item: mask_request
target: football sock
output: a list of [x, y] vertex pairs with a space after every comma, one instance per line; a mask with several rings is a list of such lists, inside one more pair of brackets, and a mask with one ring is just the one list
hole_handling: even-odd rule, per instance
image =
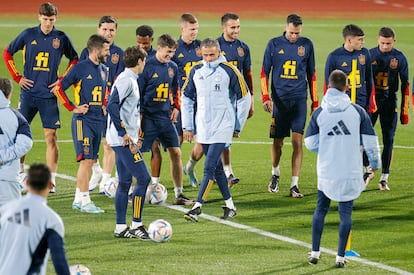
[[143, 225], [143, 223], [142, 222], [138, 222], [132, 221], [131, 225], [131, 229], [135, 229]]
[[92, 165], [92, 170], [94, 173], [99, 172], [100, 168], [101, 169], [99, 161], [98, 161]]
[[195, 203], [192, 209], [194, 209], [198, 207], [200, 207], [201, 209], [202, 205], [200, 202], [195, 202]]
[[276, 166], [278, 167], [272, 167], [272, 175], [280, 176], [280, 165]]
[[160, 181], [160, 177], [151, 177], [152, 181], [152, 184], [158, 184]]
[[232, 197], [228, 198], [230, 199], [225, 200], [226, 207], [230, 209], [236, 209], [233, 202]]
[[384, 181], [383, 180], [387, 182], [388, 182], [388, 180], [389, 174], [384, 174], [384, 172], [381, 176], [380, 181]]
[[298, 176], [292, 176], [291, 188], [295, 186], [295, 185], [298, 186], [298, 182], [299, 178]]
[[78, 188], [76, 188], [75, 195], [74, 203], [79, 203], [81, 202], [80, 189]]
[[56, 177], [57, 173], [56, 172], [52, 172], [51, 175], [51, 180], [54, 186], [56, 186]]
[[311, 251], [310, 257], [319, 259], [320, 257], [320, 251]]
[[234, 175], [231, 164], [227, 164], [229, 165], [223, 165], [223, 169], [227, 178], [231, 175], [229, 174], [233, 174]]
[[126, 229], [127, 227], [127, 225], [125, 224], [116, 224], [115, 231], [115, 233], [120, 233]]
[[102, 178], [100, 183], [100, 187], [104, 187], [105, 184], [110, 180], [111, 176], [111, 174], [107, 173], [102, 173]]
[[91, 201], [88, 190], [87, 192], [79, 192], [81, 199], [81, 205], [85, 206], [86, 205], [90, 203]]
[[174, 191], [176, 199], [180, 194], [182, 194], [183, 190], [183, 188], [181, 187], [174, 187]]
[[336, 256], [336, 262], [345, 263], [345, 257], [341, 256]]
[[186, 170], [189, 171], [193, 171], [195, 166], [196, 165], [198, 161], [193, 159], [190, 155], [190, 158], [187, 163], [186, 166]]

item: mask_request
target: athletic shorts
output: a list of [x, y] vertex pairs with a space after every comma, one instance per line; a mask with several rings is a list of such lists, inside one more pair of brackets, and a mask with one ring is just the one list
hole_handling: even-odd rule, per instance
[[76, 159], [78, 162], [84, 159], [98, 159], [101, 140], [102, 134], [102, 127], [103, 123], [101, 121], [93, 122], [86, 120], [80, 116], [74, 116], [72, 120], [72, 136], [74, 144], [76, 155]]
[[307, 105], [306, 98], [302, 99], [286, 100], [274, 102], [272, 120], [270, 127], [270, 138], [282, 138], [290, 136], [290, 131], [304, 135], [304, 129], [306, 121], [307, 109]]
[[175, 124], [176, 129], [178, 136], [183, 136], [182, 123], [181, 115], [181, 111], [179, 111], [177, 118], [177, 122]]
[[19, 112], [25, 117], [29, 124], [31, 123], [38, 111], [41, 118], [43, 128], [47, 128], [54, 129], [60, 128], [60, 117], [58, 105], [56, 97], [50, 98], [38, 98], [33, 96], [29, 93], [24, 91], [20, 93]]
[[154, 140], [158, 138], [165, 148], [174, 147], [180, 147], [177, 131], [174, 124], [171, 120], [167, 119], [163, 120], [155, 120], [149, 119], [144, 117], [141, 123], [142, 130], [144, 135], [144, 139], [142, 145], [141, 152], [147, 152], [151, 150], [151, 146]]

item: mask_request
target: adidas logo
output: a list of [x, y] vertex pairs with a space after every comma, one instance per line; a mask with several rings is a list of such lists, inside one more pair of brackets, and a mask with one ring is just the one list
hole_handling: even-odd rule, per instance
[[153, 78], [158, 78], [159, 77], [157, 73], [154, 73], [152, 77]]
[[183, 53], [180, 53], [178, 56], [178, 58], [183, 58], [184, 57]]
[[341, 67], [347, 67], [349, 65], [345, 62], [344, 61], [341, 65]]
[[284, 54], [284, 50], [282, 49], [277, 53], [280, 54]]
[[345, 124], [341, 119], [332, 129], [332, 131], [328, 132], [328, 136], [341, 135], [349, 135], [351, 134], [349, 130]]
[[372, 65], [377, 65], [377, 61], [375, 59], [372, 63]]
[[31, 45], [37, 45], [37, 41], [35, 40], [34, 39], [31, 43]]
[[85, 78], [88, 79], [92, 79], [92, 76], [90, 74]]

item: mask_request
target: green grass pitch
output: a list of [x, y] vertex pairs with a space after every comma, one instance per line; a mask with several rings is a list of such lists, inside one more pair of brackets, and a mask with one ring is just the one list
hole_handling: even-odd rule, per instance
[[[183, 213], [167, 207], [146, 205], [143, 215], [143, 221], [145, 225], [158, 218], [164, 218], [172, 224], [174, 234], [169, 242], [160, 244], [135, 240], [119, 240], [112, 237], [115, 221], [115, 211], [112, 199], [92, 193], [92, 199], [107, 212], [101, 215], [87, 215], [71, 209], [75, 185], [72, 180], [59, 178], [57, 182], [57, 193], [49, 197], [49, 203], [63, 218], [66, 230], [65, 235], [67, 254], [70, 264], [81, 263], [89, 267], [94, 274], [328, 274], [338, 271], [353, 274], [392, 274], [396, 271], [382, 269], [381, 264], [414, 273], [414, 209], [412, 201], [414, 194], [412, 184], [414, 176], [413, 112], [410, 106], [410, 124], [405, 126], [398, 125], [390, 181], [391, 192], [377, 191], [378, 173], [367, 189], [355, 203], [353, 219], [352, 249], [361, 254], [362, 261], [350, 261], [345, 270], [334, 270], [335, 256], [328, 253], [322, 253], [322, 258], [316, 266], [307, 264], [307, 253], [309, 248], [206, 219], [202, 219], [196, 224], [187, 223], [183, 218]], [[231, 190], [238, 212], [233, 222], [275, 234], [288, 237], [310, 245], [312, 216], [316, 201], [316, 155], [304, 149], [303, 164], [300, 179], [300, 187], [305, 196], [302, 200], [288, 197], [291, 172], [291, 152], [290, 139], [286, 139], [281, 165], [280, 193], [274, 194], [267, 193], [267, 185], [271, 173], [270, 144], [268, 133], [270, 116], [262, 110], [259, 78], [263, 53], [268, 40], [282, 34], [284, 20], [276, 21], [245, 20], [241, 19], [241, 38], [250, 46], [252, 55], [255, 93], [255, 116], [248, 121], [240, 139], [236, 140], [232, 147], [232, 164], [235, 172], [242, 182]], [[410, 66], [410, 80], [413, 76], [414, 52], [412, 34], [413, 24], [409, 21], [347, 21], [331, 20], [327, 21], [309, 20], [305, 18], [302, 35], [311, 38], [315, 45], [319, 96], [322, 97], [324, 63], [329, 52], [343, 44], [341, 30], [344, 25], [354, 23], [360, 25], [366, 32], [366, 48], [375, 47], [377, 31], [384, 25], [393, 26], [397, 34], [396, 47], [406, 53]], [[172, 20], [128, 20], [120, 19], [116, 43], [123, 48], [135, 44], [135, 28], [142, 23], [154, 26], [156, 37], [164, 33], [179, 35], [178, 21]], [[61, 107], [62, 128], [58, 131], [60, 149], [59, 174], [75, 177], [78, 165], [76, 161], [70, 133], [70, 113]], [[60, 18], [55, 26], [68, 33], [79, 54], [85, 46], [87, 38], [96, 31], [97, 19]], [[0, 33], [2, 49], [25, 28], [38, 24], [34, 19], [0, 20]], [[337, 204], [333, 203], [331, 210], [326, 219], [326, 225], [321, 246], [334, 252], [337, 246], [339, 218], [337, 212]], [[31, 124], [35, 143], [27, 158], [27, 163], [44, 162], [45, 145], [39, 117]], [[222, 198], [216, 186], [211, 191], [202, 213], [217, 217], [221, 215]], [[221, 33], [219, 20], [201, 20], [199, 38], [218, 37]], [[173, 191], [169, 171], [168, 155], [164, 154], [161, 181], [168, 189], [170, 203]], [[188, 179], [184, 177], [185, 193], [195, 199], [198, 190], [189, 186]], [[187, 161], [192, 145], [185, 142], [182, 147], [183, 162]], [[16, 84], [12, 104], [17, 107], [19, 90]], [[3, 61], [0, 70], [0, 76], [9, 76]], [[202, 161], [196, 168], [198, 176], [202, 177]], [[16, 54], [16, 62], [21, 69], [21, 54]], [[49, 263], [48, 270], [53, 274], [53, 267]], [[380, 134], [378, 124], [375, 129]], [[68, 64], [65, 58], [62, 64]]]

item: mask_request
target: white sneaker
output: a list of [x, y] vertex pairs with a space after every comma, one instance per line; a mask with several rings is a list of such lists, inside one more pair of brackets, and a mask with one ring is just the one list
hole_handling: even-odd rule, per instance
[[92, 175], [89, 182], [89, 191], [93, 191], [97, 186], [102, 177], [102, 170], [100, 167], [99, 169], [93, 170]]

